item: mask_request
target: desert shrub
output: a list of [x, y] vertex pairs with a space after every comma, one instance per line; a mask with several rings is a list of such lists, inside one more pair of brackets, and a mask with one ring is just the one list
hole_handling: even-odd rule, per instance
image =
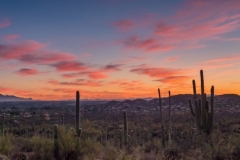
[[138, 159], [141, 160], [162, 160], [163, 158], [164, 157], [160, 154], [156, 154], [155, 152], [149, 152], [151, 153], [146, 153], [142, 154], [140, 158]]
[[31, 159], [34, 160], [54, 160], [53, 155], [53, 140], [51, 139], [43, 138], [39, 136], [34, 136], [30, 139], [30, 143], [31, 142], [33, 146], [33, 150], [34, 154]]
[[164, 158], [167, 160], [179, 160], [183, 157], [180, 155], [180, 151], [176, 148], [168, 148], [170, 149], [166, 149], [164, 152]]
[[34, 147], [33, 143], [32, 143], [27, 139], [26, 139], [22, 140], [22, 141], [20, 149], [20, 152], [33, 152], [33, 147]]
[[6, 155], [6, 156], [10, 155], [10, 152], [11, 154], [14, 148], [14, 146], [11, 140], [11, 137], [10, 136], [6, 136], [5, 138], [4, 136], [4, 140], [1, 136], [0, 141], [0, 153]]
[[80, 147], [81, 156], [84, 160], [93, 159], [97, 157], [102, 157], [104, 153], [102, 144], [91, 139], [86, 139], [88, 140], [83, 140], [81, 143], [81, 149]]
[[[66, 157], [66, 159], [70, 159], [71, 156], [71, 159], [76, 159], [77, 155], [78, 152], [80, 155], [80, 151], [79, 151], [81, 146], [79, 146], [78, 146], [77, 142], [78, 144], [78, 139], [76, 135], [76, 133], [71, 130], [68, 130], [63, 127], [59, 127], [59, 135], [60, 133], [59, 140], [60, 150], [62, 150], [63, 157]], [[80, 144], [81, 145], [81, 141]], [[74, 157], [76, 158], [73, 158]]]
[[161, 144], [161, 140], [159, 139], [154, 139], [151, 141], [149, 141], [144, 144], [144, 152], [147, 153], [153, 152], [157, 153], [161, 150], [162, 150]]
[[117, 149], [115, 147], [108, 143], [106, 143], [105, 147], [103, 149], [104, 154], [103, 155], [103, 159], [110, 160], [116, 160], [119, 155], [117, 154], [119, 154]]
[[27, 159], [26, 155], [21, 152], [17, 152], [12, 155], [12, 159], [13, 159], [16, 160], [14, 159], [19, 160], [17, 159], [23, 160], [27, 160]]
[[240, 147], [238, 146], [239, 147], [235, 147], [233, 151], [231, 156], [232, 160], [239, 160], [240, 158]]

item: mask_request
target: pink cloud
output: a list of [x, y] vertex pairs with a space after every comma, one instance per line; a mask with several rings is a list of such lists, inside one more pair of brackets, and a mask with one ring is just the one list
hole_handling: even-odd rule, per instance
[[146, 84], [139, 80], [133, 80], [121, 79], [117, 79], [119, 80], [111, 81], [108, 83], [111, 85], [116, 85], [125, 90], [128, 90], [133, 91], [133, 90], [137, 91], [142, 90], [147, 90], [145, 89], [149, 90], [150, 88], [151, 87], [146, 86]]
[[[236, 1], [228, 1], [228, 3], [224, 3], [227, 1], [223, 1], [187, 1], [182, 9], [177, 13], [175, 17], [170, 17], [167, 21], [163, 22], [161, 21], [156, 24], [155, 34], [160, 36], [169, 42], [186, 41], [196, 40], [197, 41], [218, 35], [233, 31], [238, 29], [240, 25], [240, 21], [239, 19], [240, 13], [238, 12], [240, 8], [240, 2]], [[161, 32], [159, 32], [159, 27], [160, 29]]]
[[70, 82], [61, 82], [54, 80], [49, 80], [48, 83], [52, 85], [63, 86], [91, 86], [95, 87], [102, 86], [101, 81], [94, 81], [82, 79], [77, 79], [77, 80]]
[[14, 34], [10, 35], [4, 36], [4, 40], [9, 41], [11, 41], [20, 37], [20, 35], [18, 34]]
[[154, 32], [155, 34], [166, 35], [172, 35], [173, 33], [177, 28], [176, 28], [173, 26], [160, 21], [161, 22], [157, 22], [155, 31]]
[[108, 77], [109, 76], [104, 73], [105, 72], [99, 71], [80, 71], [82, 72], [71, 73], [63, 74], [62, 76], [65, 78], [72, 78], [82, 76], [86, 76], [91, 79], [97, 80], [98, 79], [104, 79]]
[[23, 43], [17, 43], [6, 45], [0, 45], [0, 59], [7, 60], [18, 60], [22, 62], [28, 63], [43, 64], [55, 62], [58, 62], [64, 60], [71, 60], [75, 58], [75, 56], [69, 53], [54, 51], [44, 50], [45, 44], [42, 44], [35, 41], [27, 41]]
[[125, 44], [123, 45], [127, 48], [140, 49], [142, 49], [148, 52], [157, 51], [165, 51], [170, 50], [174, 47], [170, 45], [168, 45], [160, 44], [162, 43], [158, 40], [154, 38], [141, 39], [137, 36], [133, 36], [125, 40], [120, 42], [120, 43]]
[[13, 89], [6, 87], [0, 87], [0, 91], [1, 93], [0, 94], [13, 91]]
[[172, 56], [174, 57], [170, 57], [166, 59], [167, 62], [171, 62], [175, 61], [180, 57], [178, 56]]
[[238, 55], [229, 55], [229, 56], [214, 58], [216, 59], [205, 60], [207, 61], [199, 62], [199, 64], [195, 67], [198, 68], [202, 68], [206, 70], [221, 69], [221, 68], [224, 69], [234, 68], [239, 65], [240, 56]]
[[94, 79], [103, 79], [109, 77], [107, 75], [102, 72], [94, 71], [96, 72], [91, 72], [88, 74], [89, 78]]
[[122, 70], [120, 69], [122, 65], [123, 64], [107, 64], [109, 65], [100, 66], [99, 68], [95, 69], [92, 67], [85, 68], [84, 67], [85, 71], [83, 71], [72, 73], [63, 74], [62, 76], [65, 78], [72, 78], [80, 76], [87, 76], [91, 79], [103, 79], [108, 78], [108, 77], [107, 73], [110, 72], [118, 71]]
[[151, 77], [157, 78], [161, 78], [174, 76], [180, 74], [181, 74], [185, 71], [179, 69], [165, 68], [149, 67], [145, 65], [141, 65], [139, 66], [135, 67], [129, 71], [132, 72], [139, 74], [143, 74], [147, 75]]
[[189, 76], [187, 76], [188, 72], [189, 71], [180, 69], [167, 68], [149, 67], [145, 65], [141, 65], [139, 66], [135, 67], [129, 71], [135, 73], [142, 75], [146, 75], [152, 78], [157, 78], [159, 79], [153, 81], [161, 81], [163, 83], [173, 83], [182, 82], [186, 82], [186, 80], [189, 79]]
[[0, 45], [0, 58], [2, 59], [9, 60], [18, 59], [27, 54], [32, 53], [39, 49], [43, 47], [44, 45], [39, 43], [35, 41], [28, 41], [24, 43], [11, 44], [9, 45]]
[[91, 79], [104, 79], [108, 77], [109, 76], [104, 73], [105, 72], [99, 71], [83, 71], [81, 72], [71, 73], [63, 74], [62, 76], [65, 78], [72, 78], [82, 76], [87, 76]]
[[190, 81], [190, 77], [188, 76], [168, 76], [170, 77], [165, 77], [161, 79], [155, 80], [153, 81], [157, 81], [167, 84], [167, 83], [172, 84], [180, 84], [185, 82], [189, 82]]
[[18, 74], [22, 76], [26, 76], [39, 74], [41, 72], [38, 72], [38, 71], [34, 69], [23, 68], [15, 72]]
[[3, 18], [5, 19], [0, 19], [0, 28], [4, 28], [10, 26], [11, 24], [10, 20], [7, 18]]
[[120, 71], [122, 66], [124, 65], [121, 64], [109, 64], [104, 66], [99, 70], [105, 71], [103, 72], [110, 71]]
[[75, 61], [63, 61], [53, 64], [50, 65], [54, 67], [58, 70], [57, 71], [80, 71], [90, 69], [90, 67], [88, 67], [83, 63]]
[[112, 25], [116, 27], [118, 30], [123, 31], [127, 31], [133, 28], [135, 25], [133, 21], [129, 19], [124, 19], [126, 20], [116, 21], [118, 22], [113, 22]]
[[223, 57], [222, 57], [210, 60], [205, 61], [204, 63], [214, 63], [221, 62], [222, 63], [223, 62], [240, 60], [240, 56], [238, 55], [231, 55]]
[[[130, 48], [140, 50], [147, 52], [158, 51], [166, 51], [174, 49], [189, 49], [199, 47], [199, 46], [204, 47], [203, 43], [209, 40], [214, 37], [238, 30], [239, 30], [240, 26], [240, 1], [233, 0], [231, 1], [220, 0], [218, 1], [192, 1], [188, 0], [181, 6], [177, 12], [177, 14], [171, 17], [167, 17], [156, 20], [152, 20], [155, 25], [153, 26], [147, 26], [147, 28], [144, 28], [143, 32], [146, 33], [146, 29], [149, 33], [149, 27], [154, 29], [147, 36], [145, 33], [144, 37], [136, 36], [130, 36], [118, 42], [128, 49]], [[152, 25], [152, 23], [147, 24]], [[192, 47], [193, 45], [197, 47]]]

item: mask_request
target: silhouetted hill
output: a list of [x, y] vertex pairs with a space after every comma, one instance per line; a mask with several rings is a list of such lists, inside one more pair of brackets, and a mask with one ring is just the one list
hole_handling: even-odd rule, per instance
[[113, 100], [114, 101], [110, 101], [105, 104], [108, 106], [112, 106], [119, 105], [121, 102]]
[[[150, 100], [140, 99], [141, 98], [133, 100], [115, 101], [110, 101], [106, 103], [108, 107], [109, 106], [124, 107], [137, 106], [141, 105], [148, 106], [146, 105], [153, 106], [159, 106], [159, 100], [160, 99], [156, 98]], [[177, 95], [172, 95], [171, 98], [172, 103], [183, 103], [188, 105], [188, 99], [194, 100], [193, 99], [193, 94], [181, 94]], [[219, 99], [217, 98], [224, 99], [240, 99], [240, 96], [236, 94], [224, 94], [222, 95], [215, 95], [215, 99]], [[168, 97], [162, 97], [162, 103], [163, 105], [167, 105], [168, 103]], [[198, 99], [202, 97], [201, 96], [200, 94], [197, 94], [197, 97]], [[209, 97], [208, 98], [209, 100]]]
[[236, 94], [222, 94], [224, 95], [219, 95], [216, 97], [223, 98], [229, 98], [236, 99], [240, 98], [240, 96]]
[[25, 98], [17, 97], [13, 95], [4, 95], [0, 94], [0, 101], [32, 101], [32, 98]]

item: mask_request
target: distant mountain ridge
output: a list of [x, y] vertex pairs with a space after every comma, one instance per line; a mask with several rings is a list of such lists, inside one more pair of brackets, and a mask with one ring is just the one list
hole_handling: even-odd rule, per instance
[[[107, 102], [106, 105], [110, 106], [115, 105], [126, 105], [130, 106], [134, 105], [145, 104], [158, 105], [159, 101], [158, 98], [153, 98], [150, 100], [140, 99], [128, 100], [130, 99], [120, 100], [112, 100]], [[180, 94], [178, 95], [172, 95], [171, 98], [172, 101], [184, 101], [188, 103], [188, 98], [193, 99], [193, 94]], [[222, 95], [214, 95], [215, 99], [221, 98], [232, 99], [239, 99], [240, 101], [240, 96], [236, 94], [224, 94]], [[168, 97], [162, 97], [162, 101], [166, 101], [164, 102], [168, 103]], [[199, 93], [198, 95], [197, 93], [197, 98], [201, 98]]]
[[0, 101], [32, 101], [32, 98], [25, 98], [17, 97], [13, 95], [4, 95], [0, 94]]

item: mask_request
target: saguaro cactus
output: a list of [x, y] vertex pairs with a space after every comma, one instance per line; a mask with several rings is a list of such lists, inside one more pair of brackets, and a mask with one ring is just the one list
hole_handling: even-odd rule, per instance
[[64, 126], [64, 114], [61, 115], [62, 121], [62, 126]]
[[193, 116], [194, 116], [196, 121], [196, 125], [198, 129], [200, 134], [203, 132], [209, 135], [211, 133], [213, 125], [214, 99], [214, 86], [211, 87], [211, 102], [210, 107], [211, 105], [211, 109], [209, 112], [209, 105], [207, 100], [206, 99], [206, 94], [204, 91], [204, 81], [203, 72], [204, 71], [200, 70], [201, 84], [201, 99], [197, 100], [197, 97], [195, 80], [192, 81], [194, 98], [195, 103], [195, 114], [192, 105], [192, 103], [190, 99], [189, 100], [190, 111]]
[[58, 141], [59, 134], [58, 131], [58, 125], [56, 123], [54, 126], [54, 142]]
[[78, 130], [78, 135], [77, 133], [78, 139], [78, 144], [80, 142], [81, 132], [82, 134], [82, 129], [80, 127]]
[[124, 127], [124, 138], [123, 136], [124, 140], [124, 144], [125, 146], [128, 142], [128, 130], [127, 117], [126, 111], [123, 111]]
[[5, 126], [5, 115], [3, 115], [3, 122], [2, 133], [2, 137], [4, 140], [4, 136]]
[[108, 138], [108, 123], [106, 121], [105, 126], [105, 140], [109, 139]]
[[121, 149], [122, 147], [122, 130], [120, 130], [119, 133], [120, 146]]
[[54, 146], [53, 151], [55, 160], [56, 159], [60, 159], [60, 148], [59, 141], [58, 137], [59, 137], [58, 129], [58, 125], [56, 123], [54, 126]]
[[78, 90], [76, 93], [76, 125], [75, 123], [76, 127], [75, 125], [76, 132], [78, 132], [78, 130], [80, 127], [80, 95]]
[[172, 142], [171, 133], [171, 92], [170, 91], [168, 92], [169, 96], [169, 120], [168, 133], [168, 140], [169, 146], [170, 146]]
[[161, 127], [162, 133], [161, 138], [162, 146], [165, 147], [165, 143], [164, 128], [163, 116], [162, 109], [162, 105], [161, 96], [160, 89], [158, 89], [159, 101], [160, 114], [161, 122]]

